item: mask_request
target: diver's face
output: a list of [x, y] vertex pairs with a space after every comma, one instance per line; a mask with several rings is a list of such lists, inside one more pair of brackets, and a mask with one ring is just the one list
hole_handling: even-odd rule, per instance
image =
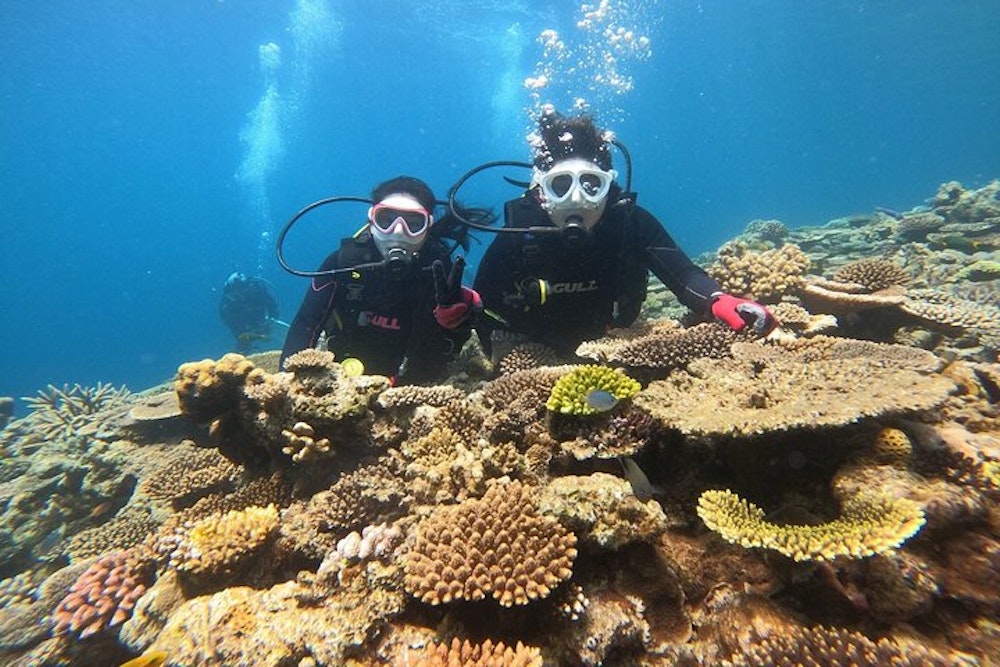
[[368, 211], [369, 229], [375, 243], [383, 257], [387, 257], [390, 251], [402, 249], [408, 254], [416, 253], [425, 242], [430, 228], [434, 221], [433, 216], [413, 197], [407, 194], [397, 193], [388, 196], [373, 205]]
[[533, 180], [538, 184], [541, 205], [549, 214], [555, 224], [561, 227], [575, 225], [590, 229], [597, 223], [606, 208], [607, 198], [612, 184], [617, 176], [616, 170], [603, 171], [597, 164], [581, 158], [572, 158], [555, 164], [550, 170], [543, 172], [536, 169]]

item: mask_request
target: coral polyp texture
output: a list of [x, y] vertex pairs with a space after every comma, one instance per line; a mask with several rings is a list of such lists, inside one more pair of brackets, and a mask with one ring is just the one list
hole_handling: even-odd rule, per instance
[[541, 515], [538, 511], [531, 487], [517, 482], [492, 486], [481, 499], [468, 500], [453, 507], [443, 507], [436, 510], [419, 525], [416, 539], [405, 563], [405, 587], [409, 593], [432, 605], [444, 604], [457, 600], [478, 600], [491, 597], [504, 607], [527, 604], [533, 600], [547, 597], [557, 585], [572, 574], [572, 564], [577, 555], [575, 536], [554, 520]]
[[264, 544], [278, 525], [278, 512], [273, 504], [266, 507], [252, 506], [242, 510], [234, 510], [218, 515], [213, 515], [184, 526], [177, 533], [161, 538], [160, 551], [168, 553], [170, 565], [177, 570], [194, 575], [227, 575]]
[[698, 514], [708, 527], [728, 541], [747, 548], [758, 547], [771, 549], [797, 561], [817, 561], [832, 560], [838, 557], [863, 558], [895, 549], [919, 531], [925, 522], [923, 511], [913, 501], [872, 496], [859, 496], [847, 499], [843, 504], [841, 517], [831, 522], [817, 525], [780, 525], [766, 521], [763, 510], [727, 490], [709, 490], [702, 493], [698, 503]]
[[196, 422], [206, 423], [235, 406], [247, 375], [255, 368], [254, 364], [241, 355], [230, 352], [218, 360], [205, 359], [201, 361], [182, 364], [178, 369], [177, 376], [174, 384], [182, 412]]
[[681, 367], [698, 358], [719, 358], [729, 356], [737, 335], [727, 327], [712, 323], [704, 323], [688, 328], [663, 328], [626, 340], [614, 338], [585, 342], [577, 350], [578, 355], [611, 364], [621, 364], [629, 367], [668, 370]]
[[622, 371], [605, 366], [585, 365], [575, 369], [560, 378], [554, 386], [546, 403], [546, 409], [563, 414], [582, 415], [591, 415], [608, 410], [595, 397], [594, 391], [608, 396], [607, 400], [613, 402], [632, 398], [640, 391], [641, 385], [635, 380], [625, 375]]
[[792, 633], [760, 637], [742, 654], [720, 662], [721, 667], [755, 667], [765, 665], [797, 666], [850, 667], [952, 667], [965, 663], [948, 658], [933, 649], [910, 642], [902, 644], [887, 637], [874, 641], [858, 632], [821, 627], [802, 628]]
[[891, 261], [879, 258], [865, 258], [840, 267], [834, 274], [834, 280], [844, 283], [851, 283], [859, 285], [867, 292], [871, 293], [876, 292], [896, 286], [905, 286], [911, 281], [910, 276], [903, 268]]
[[119, 551], [100, 557], [73, 583], [67, 595], [59, 604], [53, 614], [54, 634], [74, 633], [82, 639], [123, 623], [131, 617], [136, 602], [146, 591], [145, 579], [148, 574], [148, 564], [137, 558], [132, 551]]
[[654, 381], [635, 397], [634, 403], [663, 425], [689, 435], [724, 435], [744, 437], [771, 432], [845, 425], [867, 418], [911, 414], [929, 410], [942, 405], [954, 389], [954, 383], [929, 371], [941, 365], [933, 354], [901, 346], [814, 337], [797, 342], [787, 347], [749, 343], [733, 344], [733, 358], [693, 361], [686, 371], [675, 371], [667, 379]]
[[779, 248], [758, 252], [750, 249], [748, 245], [740, 241], [734, 241], [725, 244], [719, 249], [716, 262], [707, 270], [718, 281], [725, 292], [767, 303], [778, 303], [783, 296], [797, 294], [803, 286], [803, 278], [811, 263], [807, 255], [796, 245], [788, 243]]
[[495, 643], [488, 639], [481, 644], [455, 638], [449, 643], [434, 643], [417, 652], [410, 663], [415, 667], [541, 667], [543, 663], [541, 654], [538, 648], [525, 646], [519, 641], [513, 648], [501, 642]]

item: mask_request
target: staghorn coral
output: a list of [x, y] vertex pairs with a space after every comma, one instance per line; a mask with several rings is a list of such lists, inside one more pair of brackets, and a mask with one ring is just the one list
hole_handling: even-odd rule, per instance
[[124, 404], [132, 393], [126, 386], [116, 387], [109, 384], [98, 383], [95, 387], [85, 387], [78, 384], [73, 386], [65, 385], [61, 388], [49, 384], [45, 390], [39, 390], [35, 396], [21, 398], [32, 411], [30, 418], [33, 429], [40, 432], [46, 440], [72, 437], [93, 421], [98, 413], [113, 406]]
[[[634, 368], [651, 368], [666, 370], [682, 367], [697, 358], [722, 358], [730, 355], [731, 344], [738, 339], [738, 335], [727, 327], [714, 323], [702, 323], [686, 329], [670, 328], [658, 329], [646, 335], [623, 341], [616, 339], [586, 342], [577, 349], [577, 354], [609, 363], [615, 363]], [[609, 340], [605, 346], [600, 343]]]
[[629, 399], [636, 395], [641, 387], [639, 383], [619, 370], [597, 365], [586, 365], [578, 367], [561, 377], [554, 386], [546, 403], [546, 407], [549, 411], [580, 416], [597, 414], [604, 411], [591, 405], [589, 398], [592, 391], [608, 392], [618, 401]]
[[482, 499], [467, 500], [456, 506], [438, 508], [419, 525], [416, 538], [405, 564], [405, 588], [411, 594], [432, 605], [445, 604], [457, 599], [476, 600], [491, 596], [505, 607], [528, 604], [531, 600], [547, 597], [553, 588], [572, 574], [571, 566], [577, 554], [576, 537], [557, 522], [538, 513], [531, 488], [518, 482], [492, 486]]
[[182, 413], [198, 423], [208, 423], [236, 406], [241, 396], [241, 390], [247, 377], [254, 368], [254, 364], [241, 355], [229, 352], [217, 361], [209, 359], [182, 364], [178, 369], [174, 385]]
[[760, 665], [777, 665], [802, 666], [821, 665], [827, 667], [952, 667], [957, 663], [933, 649], [911, 642], [902, 644], [887, 637], [874, 641], [859, 633], [841, 629], [818, 626], [813, 628], [800, 628], [790, 633], [777, 633], [756, 637], [757, 641], [749, 645], [745, 653], [731, 656], [720, 663], [721, 667], [752, 667]]
[[397, 387], [391, 387], [382, 392], [378, 398], [378, 404], [382, 407], [388, 409], [409, 408], [427, 405], [441, 407], [454, 400], [462, 399], [466, 396], [462, 391], [450, 385], [429, 386], [408, 385]]
[[906, 271], [890, 260], [878, 258], [864, 258], [850, 263], [839, 268], [834, 274], [834, 280], [843, 283], [851, 283], [863, 286], [867, 293], [872, 293], [893, 287], [907, 285], [910, 281], [910, 276]]
[[76, 633], [81, 639], [121, 624], [130, 617], [136, 601], [145, 593], [150, 573], [149, 563], [136, 555], [135, 551], [127, 550], [112, 553], [99, 558], [82, 573], [53, 612], [54, 634]]
[[261, 548], [278, 526], [278, 512], [274, 504], [264, 507], [254, 506], [207, 517], [196, 522], [188, 522], [173, 534], [161, 535], [158, 541], [157, 551], [168, 556], [170, 566], [180, 572], [209, 577], [231, 574], [251, 556]]
[[831, 560], [839, 556], [862, 558], [897, 548], [921, 529], [925, 521], [923, 512], [917, 504], [907, 500], [868, 496], [857, 496], [844, 501], [841, 517], [828, 523], [817, 525], [779, 525], [766, 521], [764, 511], [729, 491], [709, 490], [701, 494], [698, 504], [698, 514], [709, 528], [731, 543], [737, 543], [747, 548], [760, 547], [774, 550], [797, 561], [810, 560]]
[[764, 303], [778, 303], [783, 296], [793, 296], [802, 289], [804, 275], [810, 265], [809, 257], [795, 244], [785, 244], [781, 248], [759, 252], [752, 251], [745, 243], [734, 241], [725, 244], [718, 250], [716, 262], [708, 268], [709, 274], [718, 281], [724, 292], [752, 299]]
[[733, 346], [734, 359], [692, 361], [687, 371], [674, 371], [666, 380], [654, 381], [634, 398], [635, 406], [649, 413], [661, 425], [689, 435], [726, 435], [743, 437], [772, 432], [844, 425], [869, 417], [923, 412], [941, 405], [955, 386], [949, 379], [928, 373], [940, 367], [940, 361], [930, 353], [901, 346], [815, 337], [796, 341], [784, 346], [738, 343]]
[[470, 643], [468, 639], [463, 641], [456, 637], [449, 643], [432, 643], [412, 655], [408, 660], [415, 667], [541, 667], [543, 663], [539, 648], [525, 646], [520, 641], [513, 647], [506, 646], [503, 642], [493, 643], [489, 638], [482, 643]]

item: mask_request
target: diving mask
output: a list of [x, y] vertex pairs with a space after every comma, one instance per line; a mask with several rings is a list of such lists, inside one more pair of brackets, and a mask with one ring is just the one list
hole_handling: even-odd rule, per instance
[[547, 211], [555, 224], [560, 227], [582, 227], [589, 230], [600, 218], [604, 210], [609, 192], [618, 172], [614, 170], [603, 171], [593, 163], [583, 159], [575, 158], [561, 162], [548, 171], [535, 170], [533, 179], [540, 189], [542, 207]]
[[420, 250], [434, 221], [432, 215], [410, 196], [402, 194], [395, 194], [387, 197], [370, 208], [368, 214], [370, 233], [376, 246], [391, 268], [397, 273], [409, 265], [413, 254]]

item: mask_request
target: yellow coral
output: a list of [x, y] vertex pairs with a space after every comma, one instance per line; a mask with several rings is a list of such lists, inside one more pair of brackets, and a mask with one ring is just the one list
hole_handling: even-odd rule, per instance
[[908, 463], [912, 453], [912, 444], [905, 432], [895, 428], [885, 428], [878, 433], [873, 444], [873, 455], [876, 462], [886, 464], [904, 466]]
[[924, 513], [917, 504], [909, 500], [874, 497], [856, 497], [844, 503], [841, 517], [831, 522], [818, 525], [778, 525], [766, 521], [764, 511], [728, 490], [707, 490], [699, 497], [698, 514], [707, 526], [728, 541], [748, 548], [759, 547], [775, 550], [797, 561], [812, 560], [830, 560], [839, 556], [862, 558], [894, 549], [918, 532], [925, 522]]
[[241, 397], [237, 390], [242, 387], [246, 378], [254, 368], [254, 364], [241, 355], [230, 352], [217, 361], [209, 359], [182, 364], [178, 369], [177, 376], [174, 384], [181, 410], [187, 416], [200, 423], [207, 423], [238, 403]]
[[506, 646], [503, 642], [494, 643], [488, 639], [482, 644], [472, 644], [468, 640], [460, 641], [456, 636], [451, 643], [432, 643], [417, 653], [415, 667], [540, 667], [543, 663], [539, 648], [526, 646], [519, 642], [513, 647]]
[[587, 415], [595, 414], [602, 411], [590, 405], [588, 398], [595, 391], [607, 392], [617, 400], [633, 398], [640, 391], [641, 385], [635, 380], [629, 377], [619, 370], [597, 365], [585, 365], [575, 369], [558, 380], [552, 390], [546, 404], [548, 410], [564, 414]]
[[258, 550], [278, 525], [278, 512], [274, 504], [264, 507], [252, 506], [242, 510], [233, 510], [221, 515], [212, 515], [187, 527], [171, 557], [171, 562], [178, 570], [195, 574], [228, 573], [247, 556]]

